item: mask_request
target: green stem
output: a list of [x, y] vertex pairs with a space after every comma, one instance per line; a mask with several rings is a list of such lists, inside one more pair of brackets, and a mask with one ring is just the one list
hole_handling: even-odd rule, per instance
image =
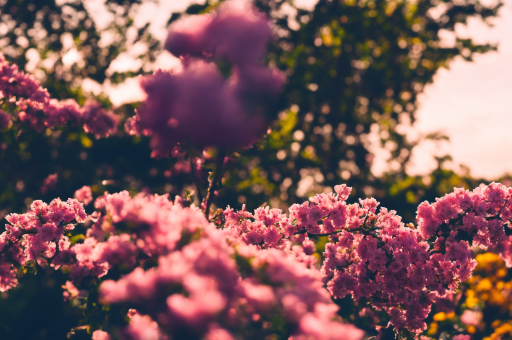
[[200, 208], [203, 200], [203, 199], [200, 186], [197, 178], [195, 172], [195, 170], [192, 157], [189, 157], [190, 165], [191, 169], [191, 173], [192, 179], [196, 188], [197, 196], [197, 197], [199, 201], [199, 206]]
[[213, 200], [215, 190], [217, 189], [217, 184], [221, 177], [223, 164], [226, 153], [223, 149], [220, 149], [218, 154], [215, 168], [212, 180], [209, 187], [206, 205], [205, 214], [205, 215], [208, 221], [209, 219], [209, 213], [211, 204]]

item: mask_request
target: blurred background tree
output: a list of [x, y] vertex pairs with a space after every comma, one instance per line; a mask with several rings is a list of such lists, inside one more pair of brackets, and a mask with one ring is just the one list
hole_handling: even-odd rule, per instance
[[[278, 38], [269, 57], [269, 62], [276, 65], [288, 74], [288, 81], [281, 105], [282, 111], [264, 145], [252, 149], [240, 163], [247, 167], [231, 177], [226, 192], [226, 203], [231, 203], [231, 193], [240, 195], [240, 201], [248, 201], [250, 207], [270, 199], [270, 203], [286, 205], [342, 182], [354, 187], [356, 196], [376, 196], [384, 206], [397, 208], [409, 221], [413, 220], [417, 203], [425, 199], [431, 200], [455, 186], [474, 184], [450, 171], [443, 171], [443, 159], [439, 159], [439, 168], [429, 178], [409, 177], [405, 171], [412, 149], [420, 141], [409, 141], [404, 131], [414, 122], [417, 96], [440, 67], [446, 67], [453, 58], [459, 55], [470, 61], [474, 53], [484, 53], [496, 48], [490, 45], [477, 45], [468, 39], [457, 39], [456, 46], [451, 48], [443, 47], [439, 35], [442, 30], [453, 31], [456, 23], [466, 23], [467, 17], [476, 16], [483, 20], [496, 15], [500, 4], [488, 9], [478, 2], [394, 1], [319, 1], [312, 12], [294, 9], [285, 1], [262, 1], [257, 4], [276, 20]], [[379, 178], [372, 174], [371, 169], [377, 149], [387, 155], [388, 172]], [[439, 139], [444, 137], [434, 134], [422, 138]]]
[[[475, 16], [485, 20], [496, 15], [501, 3], [489, 9], [478, 2], [392, 1], [320, 1], [312, 11], [297, 9], [287, 0], [255, 2], [275, 22], [276, 34], [267, 62], [286, 72], [288, 81], [279, 105], [279, 114], [272, 123], [272, 132], [254, 147], [241, 153], [225, 176], [216, 206], [247, 204], [251, 209], [264, 202], [285, 208], [315, 192], [329, 190], [333, 185], [343, 182], [354, 187], [356, 196], [376, 196], [387, 206], [403, 209], [407, 219], [412, 221], [416, 204], [422, 199], [431, 199], [455, 185], [475, 184], [443, 169], [443, 159], [439, 160], [437, 175], [421, 178], [407, 176], [405, 170], [413, 148], [419, 142], [407, 140], [406, 129], [413, 124], [417, 96], [439, 68], [444, 67], [457, 55], [471, 61], [473, 53], [483, 53], [496, 48], [489, 45], [476, 45], [469, 39], [458, 39], [455, 47], [444, 47], [440, 42], [439, 31], [453, 31], [456, 23], [466, 23], [467, 18]], [[139, 28], [134, 19], [143, 1], [106, 1], [103, 14], [94, 11], [93, 2], [71, 1], [10, 1], [2, 5], [1, 50], [9, 60], [34, 73], [56, 98], [74, 97], [82, 104], [90, 94], [83, 91], [83, 83], [116, 84], [136, 75], [152, 72], [156, 58], [161, 51], [160, 43], [149, 34], [149, 23]], [[25, 132], [18, 136], [2, 136], [6, 145], [16, 138], [18, 142], [2, 151], [2, 163], [7, 165], [0, 170], [0, 202], [4, 215], [11, 209], [22, 209], [31, 198], [41, 197], [39, 189], [45, 177], [53, 173], [60, 175], [56, 190], [48, 193], [48, 198], [56, 194], [65, 196], [84, 184], [96, 185], [96, 192], [103, 191], [106, 182], [110, 191], [125, 188], [140, 190], [144, 187], [162, 193], [181, 194], [184, 188], [193, 189], [189, 163], [177, 159], [157, 160], [150, 158], [147, 140], [125, 136], [121, 130], [116, 138], [95, 141], [78, 130], [67, 128], [56, 132], [47, 131], [46, 136]], [[115, 69], [116, 58], [128, 52], [135, 56], [134, 68], [121, 72]], [[371, 171], [376, 153], [387, 161], [386, 174], [376, 177]], [[188, 15], [208, 11], [217, 3], [189, 6]], [[133, 115], [135, 105], [125, 105], [115, 109], [121, 118]], [[169, 14], [169, 23], [179, 18], [180, 14]], [[100, 97], [106, 107], [112, 106], [106, 96]], [[423, 138], [442, 139], [438, 133]], [[206, 169], [199, 178], [206, 183]]]
[[[446, 67], [457, 55], [471, 61], [473, 54], [494, 50], [496, 46], [475, 44], [469, 39], [457, 39], [455, 47], [441, 45], [440, 31], [453, 31], [456, 23], [465, 24], [469, 16], [486, 20], [497, 15], [501, 2], [489, 8], [477, 1], [442, 1], [432, 0], [402, 1], [334, 1], [320, 0], [312, 11], [295, 8], [292, 2], [283, 0], [257, 0], [255, 4], [275, 22], [275, 35], [267, 59], [268, 63], [284, 71], [288, 79], [277, 109], [272, 115], [271, 132], [252, 148], [235, 155], [224, 175], [215, 205], [219, 207], [248, 205], [249, 210], [265, 203], [284, 208], [315, 193], [331, 190], [332, 186], [343, 183], [353, 186], [355, 197], [375, 196], [385, 207], [397, 210], [407, 222], [414, 221], [416, 205], [426, 199], [431, 201], [458, 186], [474, 187], [483, 181], [444, 168], [447, 157], [438, 159], [438, 168], [428, 176], [408, 176], [405, 169], [417, 140], [409, 140], [405, 132], [414, 124], [417, 97], [439, 68]], [[149, 24], [137, 25], [134, 18], [145, 0], [99, 2], [104, 11], [98, 15], [95, 3], [90, 1], [4, 0], [0, 2], [0, 50], [8, 60], [33, 73], [55, 98], [74, 98], [81, 104], [94, 95], [84, 90], [86, 84], [119, 84], [133, 76], [152, 72], [162, 44], [150, 34]], [[210, 163], [208, 158], [201, 171], [195, 172], [187, 158], [151, 159], [148, 139], [126, 136], [121, 123], [117, 137], [95, 140], [78, 128], [68, 127], [40, 134], [32, 131], [5, 131], [0, 136], [0, 218], [13, 211], [21, 211], [35, 199], [49, 200], [55, 197], [71, 197], [74, 191], [84, 185], [91, 185], [94, 192], [147, 189], [153, 192], [182, 195], [185, 190], [197, 190], [193, 183], [192, 170], [205, 191]], [[50, 308], [42, 303], [41, 298], [61, 293], [60, 283], [43, 271], [25, 285], [21, 285], [0, 300], [0, 335], [10, 339], [62, 339], [82, 316], [56, 301]], [[43, 194], [40, 189], [44, 179], [54, 172], [60, 177], [55, 189]], [[126, 53], [135, 59], [134, 67], [119, 72], [114, 66]], [[206, 12], [219, 3], [213, 2], [189, 7], [184, 15]], [[135, 103], [114, 108], [121, 120], [134, 114]], [[376, 155], [385, 160], [385, 173], [377, 176], [372, 171]], [[38, 321], [24, 327], [29, 311], [37, 311]], [[104, 93], [97, 97], [105, 107], [112, 108], [112, 104]], [[169, 17], [170, 24], [183, 14], [157, 13]], [[446, 138], [438, 133], [420, 138], [438, 140]]]

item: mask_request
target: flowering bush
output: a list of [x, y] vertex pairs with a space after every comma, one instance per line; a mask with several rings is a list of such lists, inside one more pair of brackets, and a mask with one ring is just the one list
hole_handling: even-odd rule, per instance
[[[57, 199], [48, 204], [38, 201], [32, 203], [30, 211], [24, 214], [11, 214], [6, 218], [9, 223], [1, 237], [1, 291], [6, 291], [17, 285], [16, 273], [36, 264], [42, 267], [50, 266], [68, 273], [70, 281], [65, 286], [64, 297], [69, 300], [91, 298], [91, 291], [99, 287], [98, 302], [106, 306], [114, 306], [131, 320], [126, 327], [109, 317], [102, 326], [117, 338], [146, 339], [159, 339], [165, 336], [216, 339], [231, 339], [235, 337], [256, 338], [270, 334], [296, 338], [337, 339], [342, 334], [345, 339], [362, 339], [363, 332], [336, 319], [337, 306], [331, 301], [328, 291], [323, 287], [321, 271], [298, 260], [294, 254], [282, 249], [268, 249], [239, 242], [239, 237], [229, 229], [217, 229], [196, 207], [184, 207], [178, 199], [173, 203], [164, 196], [139, 194], [132, 198], [127, 192], [106, 194], [95, 201], [95, 213], [87, 216], [81, 203], [74, 199], [63, 202]], [[68, 236], [78, 223], [85, 223], [87, 218], [90, 225], [82, 242], [71, 244]], [[94, 338], [100, 337], [103, 332], [95, 331]]]
[[[476, 265], [472, 252], [471, 246], [500, 249], [503, 258], [509, 262], [508, 245], [511, 239], [505, 235], [509, 230], [512, 203], [508, 203], [512, 190], [496, 183], [489, 186], [482, 186], [471, 192], [459, 189], [431, 204], [424, 202], [418, 208], [418, 230], [413, 225], [405, 226], [395, 212], [382, 207], [377, 214], [378, 201], [371, 199], [360, 200], [359, 204], [345, 204], [351, 189], [344, 185], [335, 187], [336, 194], [320, 194], [301, 205], [291, 205], [289, 218], [276, 210], [258, 208], [253, 215], [243, 211], [235, 213], [230, 209], [225, 210], [227, 227], [236, 231], [245, 243], [259, 245], [265, 248], [285, 247], [289, 239], [299, 238], [306, 252], [311, 253], [311, 242], [308, 237], [330, 235], [329, 241], [326, 245], [322, 267], [323, 281], [334, 298], [341, 298], [349, 294], [360, 303], [369, 303], [376, 309], [384, 309], [391, 316], [391, 324], [397, 329], [405, 328], [417, 334], [426, 328], [425, 320], [435, 299], [443, 297], [457, 289], [459, 284], [469, 279]], [[314, 263], [314, 259], [305, 260]]]
[[[330, 298], [338, 299], [348, 294], [361, 305], [367, 303], [376, 310], [384, 310], [390, 315], [391, 323], [401, 335], [405, 329], [418, 334], [426, 328], [425, 320], [435, 299], [445, 297], [470, 277], [476, 266], [471, 246], [502, 248], [511, 238], [505, 234], [510, 222], [512, 188], [494, 184], [480, 187], [471, 192], [458, 189], [433, 204], [423, 203], [418, 208], [418, 229], [403, 224], [395, 212], [382, 208], [377, 212], [378, 203], [373, 199], [360, 200], [359, 204], [346, 204], [351, 189], [343, 185], [335, 187], [336, 194], [319, 194], [303, 204], [290, 207], [289, 217], [278, 209], [258, 208], [253, 214], [243, 209], [237, 212], [229, 207], [216, 218], [217, 225], [208, 222], [202, 212], [178, 198], [173, 203], [164, 196], [141, 194], [131, 197], [128, 192], [105, 194], [95, 200], [95, 213], [87, 215], [82, 204], [76, 198], [64, 202], [56, 198], [49, 205], [35, 200], [26, 214], [8, 214], [6, 230], [0, 237], [1, 258], [0, 291], [6, 291], [18, 285], [16, 274], [32, 266], [59, 268], [69, 275], [64, 297], [70, 300], [88, 298], [97, 291], [96, 302], [106, 307], [101, 311], [109, 315], [94, 336], [98, 339], [106, 331], [116, 338], [159, 339], [166, 336], [214, 339], [257, 338], [269, 334], [300, 339], [310, 336], [316, 339], [361, 339], [364, 333], [336, 318], [337, 307]], [[314, 256], [315, 243], [310, 240], [327, 234], [330, 238], [323, 251], [323, 261], [319, 264]], [[88, 225], [84, 239], [72, 245], [73, 231], [78, 223]], [[82, 200], [90, 202], [87, 187], [75, 193]], [[508, 251], [500, 254], [508, 260]]]
[[75, 101], [70, 99], [62, 101], [50, 98], [48, 91], [42, 88], [37, 80], [32, 76], [18, 70], [17, 65], [9, 65], [0, 53], [0, 90], [2, 94], [0, 114], [0, 128], [9, 128], [14, 124], [16, 129], [21, 132], [23, 127], [28, 127], [40, 131], [44, 128], [53, 128], [69, 124], [77, 124], [83, 126], [84, 131], [92, 134], [97, 138], [106, 137], [115, 132], [117, 125], [117, 119], [115, 115], [104, 110], [99, 103], [89, 102], [82, 108]]
[[[143, 133], [152, 136], [151, 144], [155, 156], [167, 156], [176, 143], [191, 144], [200, 149], [206, 146], [217, 146], [234, 150], [251, 145], [266, 129], [264, 112], [269, 102], [278, 95], [284, 82], [284, 76], [277, 70], [260, 65], [272, 33], [266, 18], [255, 10], [245, 2], [226, 2], [216, 14], [207, 14], [185, 18], [171, 25], [166, 47], [169, 51], [183, 60], [183, 71], [172, 73], [160, 70], [153, 75], [143, 79], [141, 85], [147, 96], [147, 100], [138, 110], [136, 116], [127, 122], [126, 128], [129, 133], [139, 135]], [[225, 80], [219, 67], [212, 62], [224, 58], [232, 70]]]

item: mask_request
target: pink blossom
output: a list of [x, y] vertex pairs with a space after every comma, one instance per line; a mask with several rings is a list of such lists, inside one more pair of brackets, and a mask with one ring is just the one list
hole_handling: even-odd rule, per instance
[[330, 340], [339, 339], [356, 340], [361, 339], [364, 335], [364, 331], [358, 329], [352, 325], [348, 324], [344, 324], [337, 322], [324, 322], [313, 314], [308, 314], [301, 319], [300, 326], [301, 334], [293, 337], [293, 339], [304, 339], [304, 340], [312, 338], [319, 340]]
[[7, 127], [11, 124], [11, 116], [7, 113], [2, 110], [0, 110], [0, 128]]
[[165, 48], [175, 55], [178, 56], [187, 56], [185, 55], [201, 56], [206, 49], [207, 44], [205, 34], [212, 20], [212, 14], [204, 14], [202, 15], [196, 15], [183, 18], [173, 23], [170, 27], [170, 33], [167, 38], [165, 45]]
[[63, 293], [64, 300], [71, 300], [75, 298], [80, 298], [86, 296], [87, 292], [86, 290], [81, 290], [77, 289], [75, 285], [71, 282], [66, 280], [66, 284], [61, 287], [65, 290]]
[[151, 131], [143, 128], [140, 121], [140, 117], [136, 115], [127, 119], [125, 122], [125, 131], [130, 135], [134, 135], [138, 137], [142, 135], [146, 136], [150, 136], [151, 135]]
[[[252, 215], [243, 210], [237, 213], [230, 209], [225, 210], [226, 221], [225, 226], [231, 233], [231, 238], [239, 239], [262, 248], [278, 248], [295, 255], [297, 260], [304, 263], [312, 263], [303, 256], [312, 252], [312, 246], [308, 240], [322, 233], [331, 233], [330, 241], [326, 244], [322, 269], [323, 281], [334, 298], [341, 298], [350, 294], [356, 301], [369, 299], [375, 308], [387, 310], [391, 317], [391, 322], [397, 329], [406, 328], [414, 332], [420, 332], [426, 328], [425, 321], [435, 297], [442, 297], [456, 289], [459, 283], [468, 279], [476, 266], [470, 246], [490, 247], [499, 252], [508, 264], [512, 262], [512, 237], [504, 235], [511, 216], [508, 201], [512, 196], [512, 192], [497, 183], [480, 187], [471, 192], [460, 189], [437, 200], [432, 204], [425, 202], [418, 207], [418, 230], [404, 226], [396, 212], [382, 208], [377, 211], [379, 203], [373, 199], [360, 200], [359, 204], [345, 204], [351, 190], [345, 186], [334, 187], [337, 194], [319, 194], [300, 205], [296, 204], [289, 207], [290, 215], [277, 214], [271, 222], [281, 224], [279, 242], [267, 242], [264, 235], [274, 229], [266, 222], [271, 217], [268, 209], [260, 208]], [[470, 240], [458, 240], [460, 234], [465, 235]], [[301, 245], [290, 245], [298, 241]]]
[[[382, 207], [373, 198], [347, 205], [349, 190], [345, 187], [336, 187], [337, 194], [318, 194], [302, 204], [293, 205], [288, 216], [278, 209], [258, 208], [252, 214], [243, 207], [239, 212], [227, 207], [218, 226], [209, 223], [199, 208], [183, 206], [178, 199], [175, 204], [165, 196], [141, 194], [131, 197], [128, 192], [104, 195], [96, 205], [90, 236], [106, 230], [102, 237], [89, 237], [72, 245], [65, 234], [87, 218], [82, 204], [75, 199], [64, 201], [55, 198], [49, 205], [35, 200], [26, 214], [8, 214], [6, 231], [0, 235], [0, 289], [5, 291], [17, 285], [13, 262], [17, 266], [33, 260], [40, 266], [64, 267], [71, 272], [65, 296], [70, 299], [80, 296], [80, 283], [99, 279], [100, 303], [119, 304], [128, 308], [136, 308], [142, 314], [130, 312], [131, 323], [117, 333], [133, 339], [175, 337], [179, 334], [192, 334], [197, 337], [228, 339], [240, 337], [247, 330], [246, 323], [271, 324], [275, 310], [293, 339], [314, 339], [361, 338], [364, 333], [337, 320], [337, 306], [331, 301], [349, 295], [358, 303], [368, 304], [367, 313], [373, 309], [387, 312], [395, 329], [419, 333], [426, 328], [425, 321], [434, 302], [453, 295], [459, 284], [469, 278], [476, 266], [472, 246], [488, 247], [498, 252], [510, 263], [511, 241], [505, 230], [511, 222], [509, 201], [512, 191], [496, 183], [470, 191], [460, 189], [431, 203], [422, 203], [418, 208], [418, 229], [404, 224], [396, 212]], [[317, 249], [316, 238], [329, 233], [320, 270], [315, 266], [317, 259], [312, 255]], [[481, 316], [479, 312], [465, 311], [461, 318], [464, 324], [476, 324]], [[115, 281], [100, 279], [115, 267], [127, 273]]]
[[107, 333], [101, 330], [98, 330], [94, 331], [92, 336], [92, 340], [111, 340], [111, 336]]
[[136, 314], [131, 317], [131, 319], [125, 331], [126, 338], [132, 340], [159, 340], [163, 338], [159, 330], [158, 324], [145, 314], [144, 316]]
[[453, 340], [469, 340], [472, 338], [468, 335], [455, 335], [454, 337], [453, 335]]
[[91, 189], [89, 186], [85, 186], [80, 189], [77, 190], [74, 195], [75, 199], [76, 199], [80, 202], [84, 203], [84, 205], [88, 205], [93, 200], [92, 195]]
[[[242, 320], [249, 318], [256, 320], [265, 319], [268, 311], [283, 307], [285, 320], [291, 324], [296, 336], [307, 335], [295, 324], [307, 315], [313, 314], [319, 324], [334, 330], [338, 322], [330, 321], [338, 308], [330, 301], [329, 294], [322, 286], [321, 273], [314, 267], [298, 261], [294, 251], [278, 243], [283, 249], [270, 249], [262, 250], [255, 246], [246, 244], [235, 232], [228, 229], [220, 230], [207, 222], [203, 214], [195, 208], [188, 208], [163, 202], [157, 205], [139, 195], [133, 198], [123, 195], [107, 195], [107, 210], [114, 211], [113, 215], [122, 216], [117, 223], [128, 220], [135, 224], [144, 223], [147, 227], [138, 231], [137, 226], [132, 226], [139, 236], [137, 246], [146, 251], [147, 245], [156, 243], [169, 237], [181, 239], [190, 232], [201, 231], [201, 236], [179, 247], [167, 246], [165, 251], [150, 251], [146, 254], [158, 257], [158, 267], [147, 270], [138, 267], [118, 281], [106, 280], [100, 287], [101, 299], [104, 303], [134, 305], [158, 323], [167, 334], [202, 334], [207, 338], [229, 339], [246, 326]], [[284, 215], [278, 210], [265, 209], [255, 212], [256, 218], [249, 229], [265, 228], [265, 223], [269, 225], [268, 230], [278, 232], [276, 226]], [[237, 213], [228, 209], [226, 215], [233, 225], [240, 215], [249, 218], [253, 215], [243, 210]], [[83, 261], [94, 256], [94, 250], [84, 253], [80, 246], [75, 246], [78, 260]], [[235, 256], [242, 262], [250, 263], [243, 276], [239, 271]], [[223, 332], [223, 327], [229, 325], [230, 333]], [[267, 278], [265, 283], [260, 281], [260, 277]], [[261, 272], [263, 276], [250, 274]], [[117, 204], [111, 201], [115, 196]], [[228, 244], [226, 237], [232, 238]], [[138, 200], [146, 204], [139, 205]], [[162, 220], [159, 215], [166, 216]]]
[[58, 181], [58, 175], [56, 172], [55, 174], [51, 174], [46, 178], [43, 180], [43, 184], [41, 188], [40, 187], [40, 191], [44, 194], [49, 190], [54, 190], [56, 185]]
[[2, 263], [1, 265], [0, 263], [0, 292], [4, 292], [16, 286], [18, 282], [17, 280], [11, 264], [6, 263]]
[[471, 325], [476, 326], [481, 322], [482, 317], [482, 313], [477, 311], [468, 310], [464, 310], [464, 311], [460, 318], [463, 323], [467, 325]]
[[254, 284], [249, 281], [244, 281], [243, 286], [244, 295], [250, 303], [255, 305], [259, 309], [268, 309], [275, 302], [275, 298], [274, 293], [272, 287], [266, 286], [264, 285]]
[[[2, 54], [0, 57], [0, 90], [4, 98], [16, 105], [15, 111], [20, 122], [27, 125], [40, 132], [43, 128], [48, 128], [52, 129], [58, 126], [63, 126], [69, 124], [75, 124], [82, 125], [85, 131], [94, 134], [97, 138], [101, 137], [105, 137], [113, 133], [117, 125], [117, 118], [113, 113], [102, 110], [99, 104], [87, 103], [83, 109], [72, 99], [60, 101], [51, 98], [47, 90], [42, 88], [39, 82], [32, 76], [23, 72], [19, 71], [17, 65], [9, 65]], [[8, 127], [12, 123], [10, 115], [1, 110], [0, 115], [0, 127]]]
[[236, 83], [226, 82], [213, 64], [200, 61], [193, 61], [180, 73], [173, 73], [158, 71], [152, 76], [143, 79], [141, 85], [143, 89], [147, 94], [147, 99], [137, 112], [138, 116], [143, 127], [152, 131], [152, 137], [151, 146], [160, 154], [168, 154], [177, 142], [189, 142], [200, 148], [210, 145], [233, 146], [244, 146], [252, 143], [263, 128], [263, 122], [260, 118], [248, 116], [232, 91]]
[[[5, 218], [9, 223], [6, 227], [6, 231], [0, 237], [0, 246], [3, 250], [0, 254], [0, 260], [4, 262], [4, 256], [22, 265], [29, 261], [34, 261], [43, 267], [47, 265], [47, 259], [52, 259], [59, 252], [58, 259], [52, 262], [53, 266], [58, 267], [72, 261], [73, 253], [68, 250], [70, 243], [64, 232], [73, 228], [73, 223], [84, 222], [86, 215], [81, 203], [73, 199], [63, 202], [59, 199], [55, 199], [49, 204], [36, 200], [31, 205], [31, 210], [24, 214], [10, 214]], [[12, 271], [6, 270], [12, 265], [0, 261], [3, 271], [0, 275], [2, 281], [1, 289], [8, 290], [18, 283]]]
[[215, 325], [216, 326], [212, 326], [208, 332], [205, 337], [205, 340], [234, 340], [233, 336], [226, 330]]
[[156, 273], [153, 271], [144, 272], [143, 268], [135, 268], [131, 273], [123, 277], [123, 279], [117, 282], [110, 280], [104, 281], [101, 287], [102, 297], [107, 303], [118, 303], [126, 300], [141, 301], [152, 298], [155, 292], [155, 286], [157, 278]]
[[136, 248], [130, 240], [129, 235], [123, 234], [119, 236], [116, 235], [110, 236], [106, 242], [102, 242], [96, 245], [93, 256], [94, 261], [102, 263], [105, 262], [110, 264], [108, 265], [120, 265], [125, 264], [130, 267], [133, 267], [135, 260], [135, 256]]
[[170, 313], [175, 317], [192, 326], [198, 326], [213, 319], [215, 315], [219, 313], [226, 305], [226, 299], [222, 294], [214, 290], [208, 290], [210, 291], [198, 292], [189, 297], [186, 297], [180, 294], [175, 294], [168, 297], [167, 302]]
[[114, 133], [115, 133], [118, 122], [117, 117], [112, 113], [107, 111], [102, 108], [100, 103], [92, 102], [87, 102], [85, 105], [81, 114], [81, 119], [85, 132], [93, 134], [98, 139], [102, 137], [106, 137]]
[[188, 17], [178, 21], [171, 26], [169, 35], [166, 42], [166, 48], [172, 53], [178, 56], [192, 55], [200, 56], [204, 53], [212, 53], [218, 57], [225, 57], [236, 65], [258, 63], [266, 51], [271, 34], [271, 30], [266, 18], [254, 8], [249, 2], [237, 1], [228, 1], [214, 14], [205, 14], [198, 16]]
[[[262, 114], [275, 99], [280, 92], [285, 80], [282, 72], [263, 66], [261, 62], [266, 50], [271, 34], [271, 29], [267, 19], [247, 2], [229, 1], [220, 6], [216, 12], [181, 19], [171, 25], [166, 47], [172, 53], [183, 58], [183, 67], [181, 71], [172, 73], [159, 70], [152, 76], [143, 78], [140, 85], [147, 95], [147, 99], [137, 111], [137, 115], [126, 123], [125, 129], [131, 135], [151, 135], [151, 146], [153, 150], [153, 156], [167, 156], [177, 143], [191, 144], [199, 149], [209, 146], [219, 146], [231, 149], [243, 148], [255, 142], [266, 130], [266, 119]], [[223, 77], [215, 64], [209, 61], [210, 57], [227, 59], [232, 65], [232, 71], [227, 80]]]

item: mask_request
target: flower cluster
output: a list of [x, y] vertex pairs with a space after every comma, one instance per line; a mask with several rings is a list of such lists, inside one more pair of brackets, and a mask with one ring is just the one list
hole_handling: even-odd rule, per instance
[[480, 254], [475, 257], [478, 264], [472, 278], [466, 282], [468, 288], [465, 292], [465, 303], [468, 308], [477, 309], [483, 305], [489, 307], [498, 309], [503, 313], [508, 313], [510, 317], [512, 312], [510, 309], [512, 302], [512, 296], [508, 293], [512, 291], [512, 281], [507, 279], [507, 270], [504, 261], [500, 259], [498, 254], [489, 253]]
[[[468, 280], [476, 265], [471, 247], [478, 246], [482, 248], [495, 247], [506, 260], [510, 253], [507, 247], [510, 241], [508, 235], [512, 204], [509, 200], [512, 194], [512, 189], [494, 183], [488, 186], [482, 186], [471, 192], [460, 188], [431, 204], [424, 202], [418, 208], [418, 230], [412, 225], [405, 226], [395, 212], [382, 208], [377, 212], [378, 202], [373, 199], [360, 200], [359, 204], [345, 204], [351, 189], [344, 186], [335, 187], [335, 193], [316, 195], [303, 204], [291, 206], [288, 218], [275, 209], [257, 209], [254, 215], [244, 211], [235, 212], [229, 208], [224, 211], [226, 229], [235, 231], [238, 238], [249, 244], [255, 244], [262, 248], [292, 249], [290, 242], [302, 241], [304, 251], [311, 237], [330, 235], [324, 254], [325, 259], [322, 264], [323, 280], [333, 297], [340, 298], [350, 294], [354, 300], [362, 303], [368, 301], [375, 308], [387, 311], [395, 328], [419, 332], [426, 328], [425, 320], [435, 299], [455, 290], [460, 282]], [[306, 235], [307, 239], [299, 239], [297, 235]]]
[[108, 304], [120, 305], [138, 310], [127, 327], [121, 331], [126, 337], [137, 339], [144, 330], [153, 329], [154, 339], [159, 339], [159, 332], [179, 338], [233, 339], [240, 336], [254, 338], [277, 332], [284, 332], [298, 339], [312, 337], [316, 339], [360, 339], [363, 333], [352, 326], [335, 321], [337, 307], [331, 302], [329, 294], [322, 286], [320, 271], [307, 267], [279, 249], [261, 250], [255, 247], [228, 241], [231, 233], [227, 230], [218, 230], [206, 220], [203, 213], [195, 207], [186, 208], [168, 201], [165, 196], [150, 196], [138, 195], [132, 198], [125, 192], [117, 194], [106, 195], [95, 203], [97, 207], [103, 207], [113, 223], [109, 230], [121, 229], [123, 225], [130, 225], [130, 232], [137, 234], [135, 245], [144, 258], [157, 259], [157, 266], [148, 270], [138, 267], [118, 281], [108, 280], [101, 285], [101, 302]]
[[[152, 76], [143, 78], [141, 85], [148, 98], [138, 110], [136, 116], [127, 121], [125, 127], [130, 134], [139, 134], [151, 135], [151, 145], [155, 156], [166, 156], [177, 143], [189, 143], [199, 148], [212, 145], [235, 149], [251, 145], [265, 130], [265, 106], [279, 93], [285, 79], [279, 71], [263, 66], [261, 62], [271, 35], [271, 29], [266, 18], [248, 3], [241, 1], [229, 1], [220, 6], [217, 12], [184, 18], [171, 25], [166, 47], [169, 51], [183, 60], [183, 69], [178, 72], [170, 72], [159, 70]], [[210, 60], [225, 60], [231, 67], [229, 78], [225, 79], [219, 67]]]
[[[418, 209], [418, 230], [412, 225], [405, 226], [395, 212], [380, 207], [375, 199], [365, 199], [353, 204], [346, 204], [352, 188], [341, 185], [334, 188], [335, 193], [319, 194], [300, 205], [291, 205], [289, 217], [279, 209], [257, 208], [253, 214], [244, 209], [237, 212], [228, 207], [222, 214], [216, 216], [216, 225], [207, 221], [202, 211], [194, 207], [186, 207], [178, 196], [173, 203], [165, 196], [141, 194], [131, 197], [127, 191], [100, 196], [94, 203], [96, 211], [87, 218], [81, 201], [88, 203], [93, 199], [89, 187], [82, 188], [67, 203], [55, 198], [49, 205], [36, 200], [26, 214], [8, 214], [6, 230], [0, 237], [0, 290], [5, 291], [17, 285], [16, 267], [34, 265], [64, 268], [71, 278], [64, 287], [66, 300], [83, 299], [92, 282], [99, 286], [99, 303], [120, 308], [128, 323], [105, 322], [94, 334], [95, 339], [121, 338], [150, 339], [189, 337], [211, 339], [260, 338], [270, 334], [291, 336], [295, 339], [361, 339], [363, 332], [338, 320], [337, 307], [331, 300], [351, 295], [355, 302], [388, 312], [392, 325], [399, 331], [405, 329], [418, 333], [426, 328], [425, 321], [434, 301], [452, 294], [460, 283], [469, 279], [476, 265], [471, 246], [494, 248], [509, 262], [506, 246], [510, 241], [508, 229], [511, 213], [510, 199], [512, 189], [495, 183], [469, 191], [458, 189], [432, 204], [422, 203]], [[82, 223], [90, 219], [88, 230], [82, 241], [72, 244], [68, 238], [76, 223]], [[314, 240], [319, 237], [328, 237], [320, 265]], [[473, 326], [477, 314], [467, 312], [460, 321]]]
[[[440, 303], [436, 301], [436, 311], [441, 311], [433, 316], [433, 322], [429, 324], [428, 333], [435, 336], [447, 328], [454, 328], [454, 324], [458, 323], [467, 333], [472, 334], [475, 339], [494, 333], [490, 338], [499, 338], [498, 334], [510, 328], [512, 312], [510, 307], [512, 302], [512, 284], [505, 263], [498, 254], [487, 252], [479, 254], [475, 257], [478, 264], [473, 273], [472, 277], [461, 286], [460, 292], [453, 296], [449, 296]], [[455, 317], [460, 314], [460, 318]]]
[[[35, 200], [28, 213], [7, 215], [6, 231], [1, 236], [0, 290], [5, 291], [17, 285], [15, 265], [35, 265], [66, 269], [70, 279], [63, 288], [65, 300], [81, 299], [86, 296], [92, 282], [100, 283], [100, 304], [122, 307], [129, 319], [128, 325], [108, 323], [94, 333], [93, 339], [127, 338], [134, 339], [160, 339], [166, 336], [214, 339], [261, 338], [271, 334], [278, 334], [297, 339], [362, 339], [363, 331], [341, 321], [337, 315], [338, 308], [331, 300], [329, 292], [323, 287], [321, 272], [304, 264], [298, 257], [280, 249], [264, 249], [238, 241], [230, 229], [217, 229], [215, 225], [207, 221], [202, 211], [194, 207], [184, 207], [178, 197], [174, 203], [165, 196], [139, 194], [132, 197], [125, 191], [99, 197], [95, 202], [96, 211], [88, 218], [81, 203], [76, 198], [64, 202], [56, 198], [49, 205]], [[76, 223], [84, 223], [86, 219], [92, 222], [83, 241], [72, 244], [68, 238]], [[75, 197], [84, 201], [90, 201], [90, 188], [84, 187], [76, 192]], [[127, 274], [116, 279], [109, 273], [114, 272]]]
[[112, 113], [104, 110], [99, 103], [87, 102], [82, 109], [75, 101], [70, 99], [62, 101], [50, 98], [49, 94], [32, 75], [19, 71], [16, 64], [10, 65], [0, 53], [0, 89], [3, 105], [11, 107], [12, 115], [0, 109], [0, 128], [11, 126], [13, 122], [18, 121], [26, 124], [39, 132], [44, 128], [52, 128], [69, 124], [82, 125], [85, 131], [92, 134], [97, 138], [106, 137], [115, 132], [118, 121], [117, 117]]
[[43, 267], [47, 266], [49, 260], [53, 259], [50, 264], [55, 267], [63, 255], [70, 251], [70, 242], [65, 233], [70, 230], [74, 229], [74, 224], [84, 222], [87, 216], [81, 203], [73, 199], [64, 202], [59, 199], [54, 199], [49, 205], [40, 201], [34, 201], [31, 206], [30, 211], [24, 214], [10, 214], [5, 219], [10, 223], [5, 225], [6, 231], [0, 235], [0, 291], [6, 291], [17, 285], [15, 266], [24, 265], [34, 262]]
[[84, 203], [85, 207], [86, 206], [93, 201], [92, 193], [91, 189], [89, 186], [85, 186], [75, 192], [74, 198], [76, 199], [80, 202]]

